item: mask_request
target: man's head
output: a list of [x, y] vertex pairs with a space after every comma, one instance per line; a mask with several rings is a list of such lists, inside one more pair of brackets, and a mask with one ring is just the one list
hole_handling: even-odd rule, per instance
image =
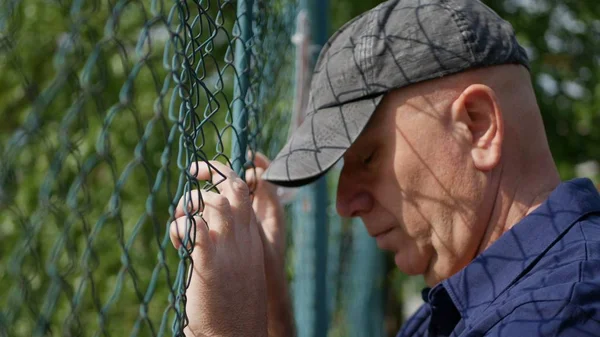
[[[527, 56], [516, 41], [510, 25], [477, 0], [397, 0], [387, 2], [349, 22], [333, 36], [323, 50], [316, 65], [306, 119], [268, 169], [264, 178], [280, 185], [299, 186], [317, 179], [343, 156], [344, 162], [339, 184], [337, 206], [341, 216], [360, 216], [380, 247], [395, 252], [395, 262], [401, 270], [410, 274], [424, 274], [428, 283], [433, 284], [455, 273], [503, 232], [519, 212], [528, 212], [528, 207], [512, 206], [515, 202], [530, 205], [537, 199], [540, 186], [546, 186], [544, 176], [556, 177], [529, 77]], [[516, 191], [526, 183], [537, 187], [526, 193]], [[521, 176], [528, 181], [518, 183]]]
[[[540, 191], [537, 186], [543, 186], [555, 173], [527, 69], [516, 65], [503, 65], [470, 71], [396, 90], [385, 96], [366, 128], [344, 155], [344, 163], [339, 182], [337, 205], [339, 215], [361, 217], [370, 235], [375, 237], [380, 248], [393, 252], [396, 265], [407, 274], [424, 274], [428, 283], [433, 284], [456, 273], [512, 224], [505, 221], [511, 204], [529, 206]], [[532, 190], [524, 191], [518, 189], [525, 186]]]

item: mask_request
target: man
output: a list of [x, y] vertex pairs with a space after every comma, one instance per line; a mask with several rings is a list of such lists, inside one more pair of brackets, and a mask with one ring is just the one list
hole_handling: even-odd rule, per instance
[[[285, 186], [298, 186], [316, 180], [342, 157], [344, 162], [339, 183], [336, 208], [342, 217], [360, 217], [380, 248], [391, 252], [399, 269], [409, 275], [423, 275], [430, 288], [422, 293], [426, 303], [404, 326], [398, 336], [600, 336], [600, 197], [590, 181], [582, 179], [561, 183], [550, 152], [531, 83], [526, 54], [515, 38], [511, 26], [477, 0], [404, 0], [386, 2], [346, 24], [330, 39], [320, 55], [313, 80], [307, 118], [270, 166], [263, 156], [257, 156], [256, 172], [250, 172], [246, 180], [257, 189], [251, 200], [248, 186], [223, 164], [211, 163], [228, 179], [219, 185], [220, 194], [203, 191], [204, 209], [198, 210], [198, 196], [186, 206], [189, 212], [199, 212], [196, 233], [192, 280], [187, 292], [188, 336], [289, 336], [294, 333], [283, 270], [284, 232], [281, 206], [277, 204], [273, 185], [254, 176]], [[170, 232], [177, 248], [186, 227], [185, 204], [181, 202]], [[211, 180], [211, 169], [200, 163], [190, 169], [200, 180]]]

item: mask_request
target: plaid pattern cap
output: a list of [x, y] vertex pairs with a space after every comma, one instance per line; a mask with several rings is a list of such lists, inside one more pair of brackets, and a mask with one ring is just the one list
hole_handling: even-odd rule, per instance
[[393, 89], [475, 68], [503, 64], [520, 64], [528, 68], [528, 60], [525, 50], [518, 44], [511, 25], [478, 0], [392, 0], [381, 4], [348, 22], [331, 37], [321, 51], [313, 75], [305, 119], [270, 165], [262, 178], [282, 186], [299, 186], [312, 182], [321, 176], [339, 160], [364, 129], [384, 95]]

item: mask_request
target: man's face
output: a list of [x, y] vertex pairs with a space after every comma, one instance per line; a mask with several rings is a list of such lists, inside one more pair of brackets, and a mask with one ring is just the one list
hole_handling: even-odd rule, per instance
[[393, 252], [396, 265], [400, 270], [410, 275], [423, 274], [427, 283], [433, 285], [457, 272], [471, 260], [476, 253], [485, 230], [489, 208], [482, 207], [483, 203], [490, 204], [489, 195], [484, 192], [487, 188], [487, 175], [476, 169], [471, 159], [471, 142], [464, 136], [465, 132], [448, 112], [453, 100], [433, 100], [425, 96], [399, 90], [386, 96], [365, 130], [344, 156], [344, 166], [340, 177], [337, 199], [338, 212], [344, 217], [359, 216], [363, 221], [369, 234], [375, 238], [379, 248]]

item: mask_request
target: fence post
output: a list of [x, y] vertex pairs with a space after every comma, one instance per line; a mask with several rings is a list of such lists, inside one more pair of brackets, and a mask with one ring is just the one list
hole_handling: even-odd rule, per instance
[[352, 240], [351, 255], [349, 259], [349, 269], [345, 278], [344, 294], [346, 306], [345, 319], [348, 329], [348, 337], [354, 337], [370, 336], [379, 337], [384, 336], [384, 304], [385, 258], [382, 251], [378, 248], [374, 239], [369, 236], [361, 219], [352, 219]]
[[237, 3], [237, 27], [239, 36], [235, 39], [235, 55], [234, 61], [237, 72], [234, 83], [234, 97], [232, 113], [233, 125], [231, 160], [232, 167], [235, 172], [242, 177], [244, 177], [244, 167], [246, 160], [246, 153], [248, 133], [248, 113], [245, 101], [249, 86], [249, 71], [250, 59], [248, 43], [252, 35], [252, 16], [253, 0], [239, 0]]
[[[325, 176], [314, 183], [299, 190], [293, 209], [294, 262], [295, 274], [293, 285], [294, 308], [298, 337], [316, 337], [327, 336], [329, 321], [327, 297], [327, 263], [328, 247], [327, 210], [329, 203], [327, 184]], [[311, 44], [312, 46], [309, 71], [312, 72], [318, 54], [328, 37], [328, 0], [300, 0], [300, 10], [305, 10], [310, 28]], [[301, 82], [295, 85], [303, 85]], [[295, 76], [301, 77], [299, 73]]]

